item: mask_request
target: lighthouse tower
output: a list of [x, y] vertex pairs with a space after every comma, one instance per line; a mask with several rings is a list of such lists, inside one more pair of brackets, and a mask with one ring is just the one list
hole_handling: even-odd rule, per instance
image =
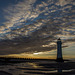
[[62, 51], [62, 43], [60, 37], [57, 41], [57, 62], [63, 62]]

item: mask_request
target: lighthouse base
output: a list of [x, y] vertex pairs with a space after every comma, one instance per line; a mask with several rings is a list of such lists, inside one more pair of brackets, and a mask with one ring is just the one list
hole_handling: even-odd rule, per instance
[[57, 58], [56, 61], [57, 62], [63, 62], [65, 61], [61, 58]]

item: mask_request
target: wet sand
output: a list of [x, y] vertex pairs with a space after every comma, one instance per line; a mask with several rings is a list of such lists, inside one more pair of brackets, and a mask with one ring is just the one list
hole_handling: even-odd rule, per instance
[[[0, 75], [75, 75], [75, 62], [69, 61], [62, 62], [48, 61], [42, 60], [44, 61], [38, 60], [40, 61], [36, 61], [32, 62], [34, 61], [29, 62], [31, 61], [20, 63], [14, 63], [12, 64], [13, 63], [0, 65], [1, 66], [0, 71]], [[2, 69], [3, 66], [4, 69]]]
[[13, 75], [9, 73], [4, 71], [0, 71], [0, 75]]

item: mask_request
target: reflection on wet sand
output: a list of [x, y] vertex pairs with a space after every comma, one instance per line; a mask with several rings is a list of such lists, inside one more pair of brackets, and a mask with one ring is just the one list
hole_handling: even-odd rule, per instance
[[65, 62], [61, 62], [49, 61], [45, 60], [47, 61], [44, 60], [44, 61], [39, 60], [41, 61], [34, 61], [28, 62], [30, 61], [26, 62], [16, 63], [12, 63], [0, 65], [0, 71], [8, 72], [9, 74], [8, 75], [10, 74], [15, 75], [34, 75], [32, 74], [37, 75], [71, 75], [75, 74], [75, 62], [69, 61]]

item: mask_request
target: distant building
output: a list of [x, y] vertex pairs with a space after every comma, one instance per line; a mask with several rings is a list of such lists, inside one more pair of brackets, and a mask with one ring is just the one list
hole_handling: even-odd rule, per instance
[[62, 51], [62, 43], [60, 37], [57, 41], [57, 57], [56, 61], [59, 62], [63, 62]]

